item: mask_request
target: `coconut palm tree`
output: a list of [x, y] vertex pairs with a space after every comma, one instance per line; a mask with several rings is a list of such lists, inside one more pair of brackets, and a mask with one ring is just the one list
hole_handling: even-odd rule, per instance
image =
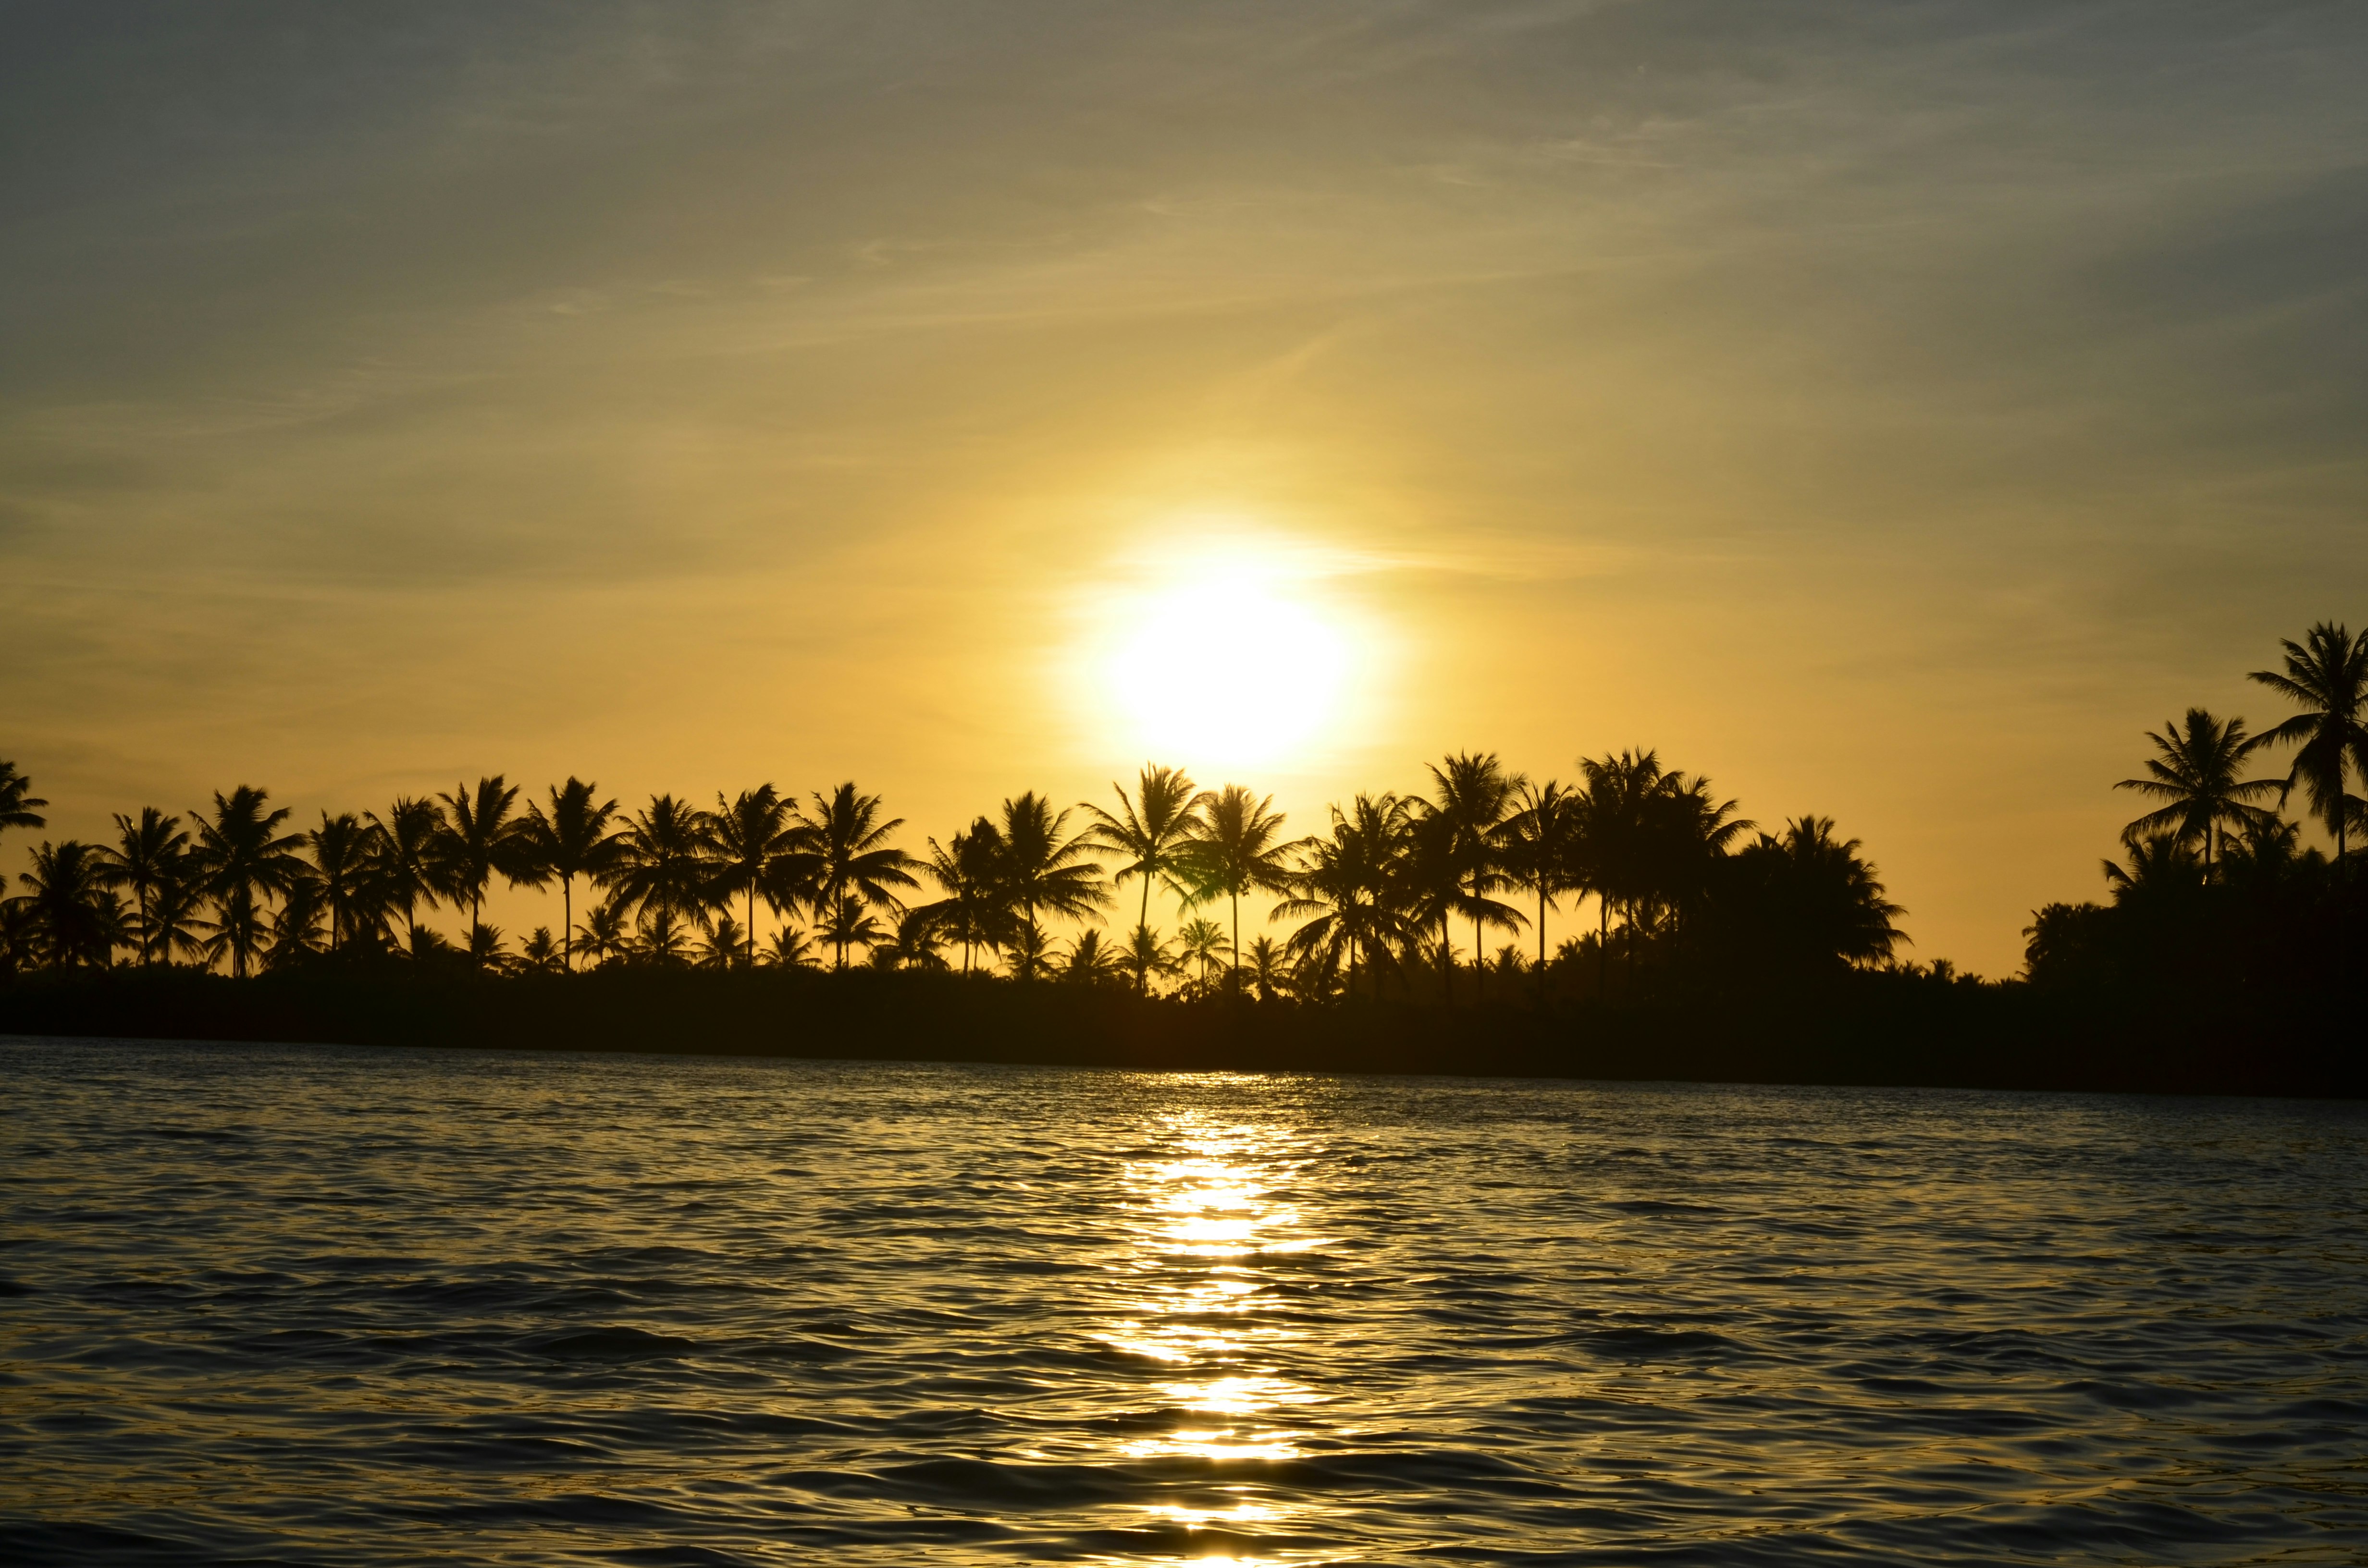
[[2248, 677], [2279, 693], [2303, 710], [2260, 735], [2258, 744], [2293, 744], [2298, 748], [2281, 801], [2297, 786], [2305, 789], [2312, 812], [2325, 821], [2335, 839], [2339, 863], [2346, 853], [2348, 829], [2361, 802], [2347, 790], [2347, 772], [2355, 769], [2368, 779], [2368, 636], [2355, 639], [2343, 625], [2323, 622], [2311, 628], [2302, 644], [2283, 639], [2285, 672], [2256, 671]]
[[116, 885], [132, 890], [137, 919], [137, 950], [142, 966], [154, 961], [151, 909], [159, 892], [167, 883], [184, 875], [190, 837], [181, 827], [179, 818], [153, 807], [143, 807], [138, 820], [119, 812], [113, 817], [119, 831], [118, 846], [101, 851], [109, 860]]
[[423, 904], [431, 910], [454, 890], [452, 868], [447, 854], [448, 825], [438, 803], [431, 798], [398, 796], [385, 814], [366, 813], [373, 829], [370, 876], [388, 910], [401, 912], [407, 928], [407, 948], [419, 947], [419, 909]]
[[319, 884], [329, 924], [328, 939], [331, 951], [342, 951], [365, 926], [376, 928], [383, 914], [377, 902], [374, 871], [378, 859], [375, 833], [351, 813], [331, 814], [324, 809], [320, 826], [303, 835], [312, 858], [312, 879]]
[[[659, 967], [681, 967], [689, 963], [692, 951], [692, 926], [669, 903], [655, 903], [644, 905], [627, 949], [629, 959]], [[616, 904], [621, 915], [623, 907]]]
[[[1185, 876], [1201, 801], [1195, 800], [1193, 781], [1182, 770], [1146, 764], [1141, 772], [1135, 799], [1130, 801], [1122, 786], [1111, 783], [1120, 807], [1116, 814], [1088, 801], [1080, 805], [1091, 820], [1080, 840], [1093, 850], [1119, 857], [1114, 884], [1134, 877], [1142, 882], [1138, 925], [1148, 925], [1148, 902], [1155, 881], [1189, 901], [1192, 894]], [[1138, 991], [1148, 994], [1148, 971], [1138, 974]]]
[[1598, 895], [1599, 906], [1598, 992], [1605, 992], [1611, 913], [1616, 905], [1632, 912], [1649, 888], [1646, 806], [1665, 775], [1656, 751], [1625, 751], [1599, 759], [1580, 759], [1583, 780], [1579, 811], [1582, 851], [1588, 881]]
[[1666, 908], [1678, 935], [1682, 936], [1684, 918], [1708, 894], [1716, 866], [1756, 824], [1736, 815], [1736, 801], [1716, 801], [1707, 778], [1673, 772], [1664, 775], [1644, 802], [1642, 848], [1645, 904]]
[[929, 854], [920, 868], [947, 895], [919, 909], [949, 940], [959, 940], [963, 946], [962, 974], [972, 973], [973, 955], [978, 948], [997, 949], [1010, 937], [1013, 924], [1000, 892], [1003, 842], [1000, 831], [983, 816], [967, 828], [953, 835], [946, 846], [928, 839]]
[[873, 943], [869, 957], [873, 966], [889, 969], [945, 971], [948, 966], [939, 950], [947, 938], [928, 906], [901, 909], [888, 933]]
[[1452, 902], [1455, 913], [1472, 921], [1474, 938], [1474, 978], [1476, 1003], [1485, 975], [1485, 927], [1509, 929], [1525, 921], [1518, 912], [1490, 895], [1512, 885], [1497, 863], [1495, 834], [1508, 812], [1515, 792], [1528, 782], [1524, 774], [1507, 771], [1495, 753], [1451, 755], [1441, 765], [1429, 765], [1435, 796], [1423, 806], [1449, 824], [1450, 850], [1459, 889]]
[[703, 970], [724, 970], [753, 963], [753, 942], [728, 911], [720, 914], [712, 923], [704, 928], [696, 954], [695, 966]]
[[[893, 890], [918, 887], [909, 869], [916, 864], [909, 855], [888, 843], [905, 819], [882, 819], [882, 796], [862, 794], [852, 782], [846, 782], [828, 797], [814, 794], [814, 811], [801, 833], [804, 853], [811, 857], [809, 905], [842, 929], [852, 929], [840, 907], [850, 898], [894, 910], [903, 907]], [[836, 942], [837, 968], [846, 968], [848, 941]]]
[[632, 951], [632, 937], [626, 922], [626, 911], [612, 900], [603, 900], [587, 911], [586, 920], [574, 932], [566, 954], [568, 965], [572, 970], [572, 951], [581, 950], [595, 967], [623, 961]]
[[1187, 920], [1179, 928], [1178, 941], [1184, 962], [1198, 963], [1200, 990], [1202, 994], [1213, 994], [1214, 987], [1212, 970], [1219, 960], [1232, 959], [1234, 950], [1227, 938], [1225, 928], [1205, 918]]
[[536, 926], [522, 945], [519, 955], [519, 968], [524, 972], [544, 974], [562, 972], [564, 968], [563, 951], [559, 939], [553, 937], [548, 926]]
[[112, 889], [118, 873], [101, 846], [67, 839], [54, 845], [44, 841], [32, 854], [32, 870], [19, 875], [39, 949], [50, 963], [58, 967], [105, 966], [114, 947], [128, 940], [120, 901]]
[[287, 888], [303, 870], [296, 851], [302, 835], [279, 832], [290, 813], [287, 808], [268, 810], [268, 790], [241, 784], [227, 797], [216, 791], [212, 817], [196, 813], [197, 845], [194, 854], [208, 895], [216, 902], [215, 936], [209, 945], [216, 957], [227, 955], [234, 976], [245, 977], [265, 935], [260, 915], [266, 900]]
[[[1046, 951], [1039, 919], [1044, 914], [1082, 920], [1110, 901], [1099, 865], [1091, 858], [1092, 847], [1084, 835], [1066, 835], [1067, 811], [1054, 812], [1046, 799], [1032, 791], [1002, 802], [1001, 847], [996, 881], [1005, 907], [1019, 915], [1030, 951], [1041, 961]], [[1030, 978], [1033, 965], [1014, 971]]]
[[1766, 878], [1780, 927], [1774, 934], [1787, 949], [1821, 961], [1869, 966], [1887, 960], [1907, 937], [1894, 922], [1907, 912], [1889, 899], [1873, 866], [1861, 857], [1859, 840], [1836, 840], [1832, 819], [1811, 815], [1789, 821], [1781, 837], [1764, 835], [1740, 857], [1740, 868]]
[[1146, 925], [1139, 925], [1131, 935], [1120, 956], [1122, 962], [1136, 974], [1164, 980], [1179, 977], [1185, 968], [1170, 944]]
[[1283, 814], [1270, 811], [1271, 796], [1258, 797], [1244, 787], [1229, 783], [1221, 790], [1200, 796], [1181, 869], [1196, 901], [1224, 895], [1230, 900], [1232, 921], [1230, 946], [1238, 971], [1240, 948], [1239, 907], [1242, 895], [1258, 892], [1286, 893], [1291, 891], [1296, 844], [1282, 839]]
[[454, 898], [468, 902], [472, 931], [482, 922], [482, 900], [494, 874], [502, 873], [513, 885], [532, 884], [544, 879], [521, 836], [528, 820], [513, 813], [519, 790], [498, 774], [481, 778], [472, 792], [458, 783], [453, 792], [440, 796], [446, 821], [442, 858], [448, 869], [448, 885]]
[[575, 880], [580, 876], [596, 884], [608, 871], [617, 857], [612, 827], [620, 807], [617, 800], [596, 801], [596, 787], [571, 776], [564, 785], [549, 789], [549, 812], [535, 802], [529, 802], [526, 826], [520, 833], [521, 861], [545, 879], [558, 877], [563, 886], [563, 964], [567, 970], [574, 970], [575, 929], [572, 915], [572, 892]]
[[644, 918], [661, 910], [682, 921], [696, 921], [713, 904], [717, 881], [711, 825], [707, 814], [668, 793], [654, 794], [647, 808], [634, 815], [615, 838], [615, 855], [602, 880], [612, 902], [642, 911]]
[[817, 912], [816, 933], [832, 945], [837, 956], [837, 969], [843, 971], [847, 968], [847, 953], [850, 947], [869, 947], [886, 939], [887, 934], [869, 909], [863, 897], [849, 892], [829, 901]]
[[2248, 802], [2280, 790], [2275, 780], [2240, 778], [2247, 758], [2262, 742], [2248, 735], [2241, 717], [2221, 722], [2200, 707], [2188, 710], [2184, 730], [2177, 722], [2167, 722], [2163, 733], [2146, 733], [2159, 755], [2146, 761], [2147, 778], [2121, 780], [2114, 788], [2135, 790], [2168, 803], [2131, 823], [2123, 831], [2123, 842], [2134, 848], [2142, 841], [2168, 831], [2181, 844], [2200, 844], [2207, 877], [2226, 826], [2242, 831], [2261, 818], [2274, 818], [2275, 813]]
[[29, 795], [29, 780], [13, 761], [0, 760], [0, 829], [10, 827], [40, 828], [48, 824], [38, 810], [49, 804], [48, 801]]
[[1349, 990], [1353, 995], [1360, 963], [1377, 979], [1382, 965], [1395, 967], [1398, 954], [1416, 944], [1419, 932], [1403, 880], [1403, 861], [1414, 821], [1410, 802], [1390, 791], [1375, 796], [1358, 794], [1346, 812], [1333, 805], [1329, 835], [1304, 840], [1292, 882], [1292, 895], [1277, 904], [1270, 918], [1304, 920], [1287, 940], [1287, 949], [1303, 961], [1312, 960], [1328, 973], [1346, 960]]
[[716, 873], [723, 885], [746, 895], [747, 920], [744, 933], [746, 961], [753, 966], [757, 959], [755, 905], [759, 892], [780, 885], [782, 862], [801, 848], [800, 821], [795, 803], [781, 797], [769, 781], [727, 801], [718, 793], [718, 809], [709, 816], [709, 834]]
[[778, 928], [768, 940], [763, 957], [765, 962], [776, 968], [814, 968], [815, 960], [807, 934], [794, 926], [786, 925]]
[[1286, 990], [1290, 983], [1289, 964], [1285, 949], [1269, 936], [1261, 935], [1252, 940], [1247, 954], [1247, 982], [1262, 1002], [1270, 1002]]
[[1579, 845], [1582, 824], [1577, 798], [1557, 781], [1548, 780], [1540, 785], [1525, 781], [1512, 792], [1508, 814], [1492, 835], [1499, 868], [1515, 886], [1528, 890], [1536, 897], [1537, 972], [1541, 997], [1547, 963], [1545, 915], [1562, 894], [1579, 891], [1585, 885], [1580, 864]]
[[1068, 983], [1090, 985], [1140, 983], [1125, 951], [1105, 941], [1101, 930], [1089, 927], [1074, 939], [1060, 966], [1060, 978]]
[[149, 948], [169, 965], [176, 960], [195, 960], [203, 959], [208, 951], [202, 912], [207, 899], [203, 880], [191, 857], [185, 857], [152, 895], [149, 911]]
[[267, 970], [284, 970], [299, 964], [321, 951], [325, 898], [317, 878], [308, 874], [297, 877], [289, 885], [269, 921], [269, 938], [264, 960]]

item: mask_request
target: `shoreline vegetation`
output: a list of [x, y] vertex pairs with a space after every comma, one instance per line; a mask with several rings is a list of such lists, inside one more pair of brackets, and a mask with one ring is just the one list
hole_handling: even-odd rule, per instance
[[[2297, 710], [2261, 734], [2198, 709], [2148, 737], [2157, 755], [2123, 786], [2150, 801], [2105, 869], [2110, 901], [2034, 910], [2023, 976], [1995, 982], [1901, 959], [1901, 915], [1858, 843], [1813, 813], [1762, 830], [1702, 778], [1634, 749], [1581, 761], [1577, 781], [1532, 780], [1476, 752], [1430, 764], [1424, 791], [1358, 793], [1314, 833], [1292, 837], [1268, 797], [1153, 764], [1109, 801], [1063, 809], [1030, 790], [948, 836], [905, 847], [903, 821], [851, 782], [800, 801], [766, 783], [703, 807], [666, 793], [632, 811], [574, 777], [532, 800], [501, 776], [301, 828], [258, 788], [241, 784], [187, 818], [154, 807], [116, 816], [118, 842], [41, 841], [0, 911], [0, 1029], [12, 1032], [1184, 1066], [2357, 1095], [2368, 884], [2351, 845], [2367, 831], [2368, 638], [2323, 623], [2253, 677]], [[495, 880], [555, 894], [560, 921], [515, 941], [482, 918]], [[0, 761], [0, 830], [46, 826], [30, 778]], [[2306, 848], [2283, 810], [2298, 795], [2337, 851]], [[1595, 928], [1548, 948], [1546, 914], [1589, 908]], [[2245, 777], [2268, 747], [2294, 748], [2284, 778]], [[1244, 908], [1288, 929], [1242, 940]]]

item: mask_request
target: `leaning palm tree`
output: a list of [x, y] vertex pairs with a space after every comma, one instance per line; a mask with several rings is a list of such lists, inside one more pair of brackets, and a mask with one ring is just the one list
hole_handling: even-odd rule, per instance
[[[1028, 949], [1041, 963], [1047, 953], [1039, 918], [1045, 914], [1081, 920], [1110, 901], [1100, 869], [1084, 835], [1066, 836], [1067, 811], [1054, 812], [1046, 799], [1031, 791], [1003, 802], [1000, 833], [1003, 844], [996, 882], [1005, 906], [1019, 915]], [[1022, 979], [1033, 976], [1036, 963], [1015, 969]]]
[[482, 900], [495, 874], [501, 873], [515, 885], [533, 882], [542, 878], [520, 836], [529, 821], [513, 813], [518, 790], [498, 774], [482, 778], [472, 792], [458, 783], [453, 792], [440, 796], [446, 819], [443, 850], [452, 895], [469, 903], [471, 930], [482, 924]]
[[768, 781], [729, 801], [718, 793], [718, 809], [709, 815], [708, 827], [716, 875], [722, 886], [746, 895], [747, 916], [744, 936], [746, 962], [753, 966], [757, 957], [755, 904], [759, 892], [778, 883], [782, 861], [800, 848], [799, 818], [795, 803], [781, 797]]
[[419, 949], [419, 911], [422, 904], [432, 910], [442, 898], [453, 893], [453, 873], [447, 848], [447, 824], [441, 809], [434, 799], [398, 796], [385, 814], [366, 813], [372, 827], [372, 876], [390, 910], [401, 912], [408, 930], [407, 948]]
[[717, 883], [712, 831], [706, 815], [683, 800], [663, 793], [653, 796], [649, 807], [635, 814], [617, 836], [615, 858], [603, 878], [613, 902], [642, 910], [645, 917], [662, 911], [680, 921], [699, 920], [713, 904]]
[[1490, 895], [1512, 885], [1497, 863], [1494, 835], [1509, 811], [1515, 791], [1527, 783], [1526, 775], [1506, 771], [1496, 754], [1461, 753], [1428, 767], [1434, 787], [1434, 799], [1425, 805], [1450, 825], [1451, 853], [1459, 881], [1453, 912], [1472, 921], [1474, 939], [1474, 975], [1475, 1003], [1479, 998], [1485, 970], [1485, 927], [1509, 928], [1523, 920], [1518, 913]]
[[110, 861], [117, 885], [132, 890], [137, 919], [137, 950], [142, 966], [154, 962], [152, 908], [164, 886], [183, 874], [183, 862], [188, 851], [189, 836], [181, 827], [179, 818], [153, 807], [143, 807], [137, 821], [120, 812], [114, 815], [120, 836], [116, 847], [101, 851]]
[[[896, 910], [903, 906], [893, 890], [918, 887], [909, 869], [916, 865], [912, 857], [888, 843], [904, 819], [882, 819], [882, 796], [862, 794], [851, 781], [840, 785], [830, 797], [814, 794], [814, 811], [801, 831], [804, 852], [812, 857], [808, 904], [822, 913], [825, 924], [839, 920], [842, 906], [850, 898]], [[846, 969], [848, 940], [835, 940], [837, 969]]]
[[2146, 733], [2159, 755], [2145, 763], [2148, 777], [2121, 780], [2114, 788], [2135, 790], [2167, 804], [2135, 820], [2123, 830], [2123, 842], [2131, 847], [2167, 831], [2180, 844], [2200, 844], [2207, 877], [2226, 827], [2243, 831], [2275, 813], [2249, 802], [2280, 790], [2275, 780], [2240, 778], [2247, 757], [2262, 744], [2260, 738], [2248, 736], [2241, 717], [2221, 722], [2200, 707], [2188, 710], [2183, 731], [2178, 722], [2167, 722], [2163, 733]]
[[303, 869], [296, 852], [302, 835], [279, 832], [290, 813], [287, 808], [268, 811], [268, 791], [242, 784], [227, 797], [215, 791], [213, 815], [196, 814], [198, 846], [194, 853], [208, 894], [217, 905], [211, 947], [216, 956], [228, 956], [234, 976], [244, 977], [260, 949], [262, 904], [272, 895], [283, 891]]
[[44, 841], [33, 853], [33, 870], [19, 875], [40, 949], [49, 963], [59, 967], [106, 966], [114, 947], [127, 941], [120, 901], [112, 890], [118, 873], [102, 847], [70, 839], [54, 845]]
[[1498, 866], [1514, 885], [1528, 890], [1536, 899], [1537, 968], [1541, 996], [1547, 965], [1546, 915], [1561, 894], [1577, 892], [1584, 886], [1578, 854], [1581, 821], [1577, 797], [1558, 782], [1550, 779], [1539, 785], [1524, 781], [1513, 793], [1509, 813], [1492, 835]]
[[2355, 769], [2368, 779], [2368, 637], [2354, 638], [2345, 626], [2324, 622], [2311, 628], [2302, 644], [2283, 639], [2285, 672], [2256, 671], [2248, 677], [2278, 692], [2303, 710], [2260, 735], [2260, 744], [2298, 746], [2283, 791], [2289, 795], [2297, 785], [2305, 790], [2312, 811], [2325, 822], [2335, 838], [2339, 863], [2346, 853], [2347, 834], [2358, 800], [2347, 790], [2347, 773]]
[[520, 834], [521, 860], [543, 878], [558, 877], [563, 888], [563, 968], [574, 970], [575, 934], [572, 914], [573, 883], [579, 876], [596, 883], [614, 863], [617, 852], [611, 829], [620, 807], [617, 800], [596, 801], [596, 787], [571, 776], [564, 785], [549, 789], [549, 812], [532, 801], [528, 805], [527, 824]]
[[1242, 895], [1258, 892], [1286, 894], [1291, 889], [1296, 845], [1281, 837], [1285, 816], [1270, 810], [1271, 796], [1258, 797], [1244, 787], [1229, 783], [1219, 790], [1202, 794], [1197, 802], [1197, 824], [1191, 828], [1182, 869], [1196, 901], [1222, 895], [1229, 898], [1232, 916], [1229, 948], [1234, 956], [1236, 993], [1241, 949], [1239, 909]]
[[40, 828], [48, 825], [38, 809], [49, 804], [48, 801], [29, 795], [29, 780], [12, 760], [0, 760], [0, 828], [13, 827]]
[[[1199, 807], [1208, 797], [1195, 799], [1193, 781], [1180, 769], [1146, 764], [1141, 772], [1135, 799], [1131, 801], [1121, 785], [1111, 783], [1120, 806], [1116, 814], [1089, 801], [1080, 804], [1090, 819], [1081, 840], [1094, 850], [1119, 857], [1113, 883], [1134, 878], [1142, 882], [1138, 925], [1148, 925], [1148, 902], [1155, 881], [1180, 897], [1191, 897], [1186, 876], [1190, 846], [1199, 823]], [[1138, 992], [1148, 994], [1148, 970], [1138, 972]]]

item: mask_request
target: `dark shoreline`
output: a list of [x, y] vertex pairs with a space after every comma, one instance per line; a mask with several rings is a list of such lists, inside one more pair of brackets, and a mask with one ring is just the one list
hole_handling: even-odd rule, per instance
[[607, 971], [570, 977], [487, 977], [392, 968], [272, 974], [245, 981], [191, 971], [109, 971], [25, 977], [0, 988], [0, 1033], [207, 1040], [1005, 1062], [1167, 1070], [1254, 1070], [2342, 1097], [2368, 1097], [2354, 1008], [2339, 998], [2287, 1000], [2271, 1015], [2237, 998], [2174, 997], [2136, 1010], [2112, 995], [1859, 976], [1778, 994], [1651, 1003], [1440, 1007], [1391, 1002], [1303, 1006], [1140, 999], [1110, 989], [877, 972]]

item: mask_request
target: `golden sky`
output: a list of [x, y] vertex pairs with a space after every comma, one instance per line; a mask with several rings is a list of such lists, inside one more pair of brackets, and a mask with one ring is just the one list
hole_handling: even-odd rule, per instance
[[1154, 759], [1271, 790], [1301, 827], [1354, 788], [1416, 787], [1423, 760], [1465, 747], [1566, 778], [1579, 754], [1652, 744], [1768, 823], [1816, 810], [1867, 844], [1925, 957], [2010, 973], [2033, 905], [2097, 893], [2148, 730], [2193, 701], [2268, 722], [2278, 710], [2241, 678], [2315, 619], [2368, 619], [2368, 9], [2339, 5], [1190, 4], [899, 6], [55, 6], [19, 15], [0, 66], [0, 740], [53, 803], [51, 834], [98, 835], [109, 813], [253, 781], [306, 816], [501, 771], [535, 786], [577, 772], [621, 796], [859, 781], [930, 834], [1031, 787], [1073, 801]]

